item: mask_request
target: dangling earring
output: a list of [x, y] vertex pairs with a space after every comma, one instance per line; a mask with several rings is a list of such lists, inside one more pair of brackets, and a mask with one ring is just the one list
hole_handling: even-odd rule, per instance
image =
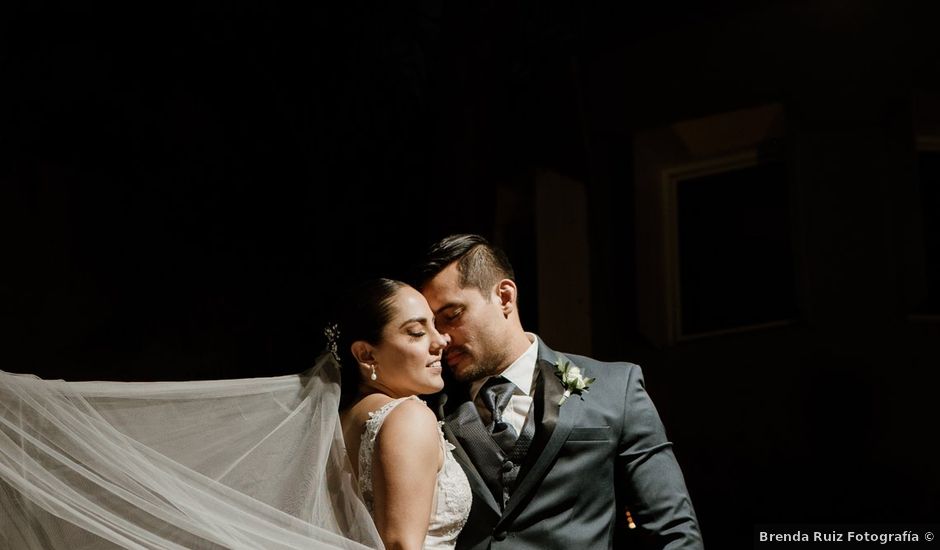
[[371, 371], [370, 380], [375, 381], [377, 378], [377, 376], [374, 363], [371, 365]]

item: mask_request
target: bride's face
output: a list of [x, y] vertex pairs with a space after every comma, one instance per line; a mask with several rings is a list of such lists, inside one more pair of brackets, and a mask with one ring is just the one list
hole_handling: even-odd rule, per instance
[[411, 287], [402, 287], [396, 293], [393, 300], [393, 316], [383, 329], [382, 342], [373, 350], [377, 379], [371, 384], [397, 396], [434, 393], [443, 389], [441, 357], [448, 342], [447, 337], [438, 332], [434, 325], [434, 318], [426, 300], [420, 293]]

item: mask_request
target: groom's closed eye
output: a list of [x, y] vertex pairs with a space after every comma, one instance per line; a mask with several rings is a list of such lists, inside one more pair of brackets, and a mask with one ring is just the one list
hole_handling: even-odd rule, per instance
[[453, 308], [442, 310], [436, 317], [437, 324], [441, 326], [447, 326], [452, 325], [459, 320], [464, 311], [464, 307], [453, 307]]

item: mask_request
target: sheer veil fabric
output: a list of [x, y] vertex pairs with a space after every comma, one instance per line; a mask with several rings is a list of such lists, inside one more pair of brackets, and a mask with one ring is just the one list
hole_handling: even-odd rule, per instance
[[110, 382], [66, 382], [0, 372], [0, 547], [7, 549], [239, 549], [382, 548], [381, 540], [362, 501], [346, 454], [337, 410], [339, 399], [339, 366], [327, 352], [304, 374], [269, 378], [213, 381], [132, 383]]

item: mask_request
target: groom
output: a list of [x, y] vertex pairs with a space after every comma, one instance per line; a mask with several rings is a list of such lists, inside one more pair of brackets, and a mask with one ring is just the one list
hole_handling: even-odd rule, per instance
[[659, 549], [702, 549], [702, 539], [684, 480], [653, 404], [645, 390], [640, 367], [629, 363], [604, 363], [585, 357], [555, 352], [535, 335], [524, 331], [518, 313], [518, 292], [511, 265], [503, 253], [478, 235], [453, 235], [432, 246], [420, 270], [420, 288], [434, 312], [437, 329], [453, 339], [444, 358], [462, 388], [448, 388], [449, 398], [442, 408], [447, 438], [457, 446], [453, 453], [466, 472], [474, 493], [471, 514], [458, 540], [457, 549], [611, 549], [616, 520], [627, 508], [636, 524]]

